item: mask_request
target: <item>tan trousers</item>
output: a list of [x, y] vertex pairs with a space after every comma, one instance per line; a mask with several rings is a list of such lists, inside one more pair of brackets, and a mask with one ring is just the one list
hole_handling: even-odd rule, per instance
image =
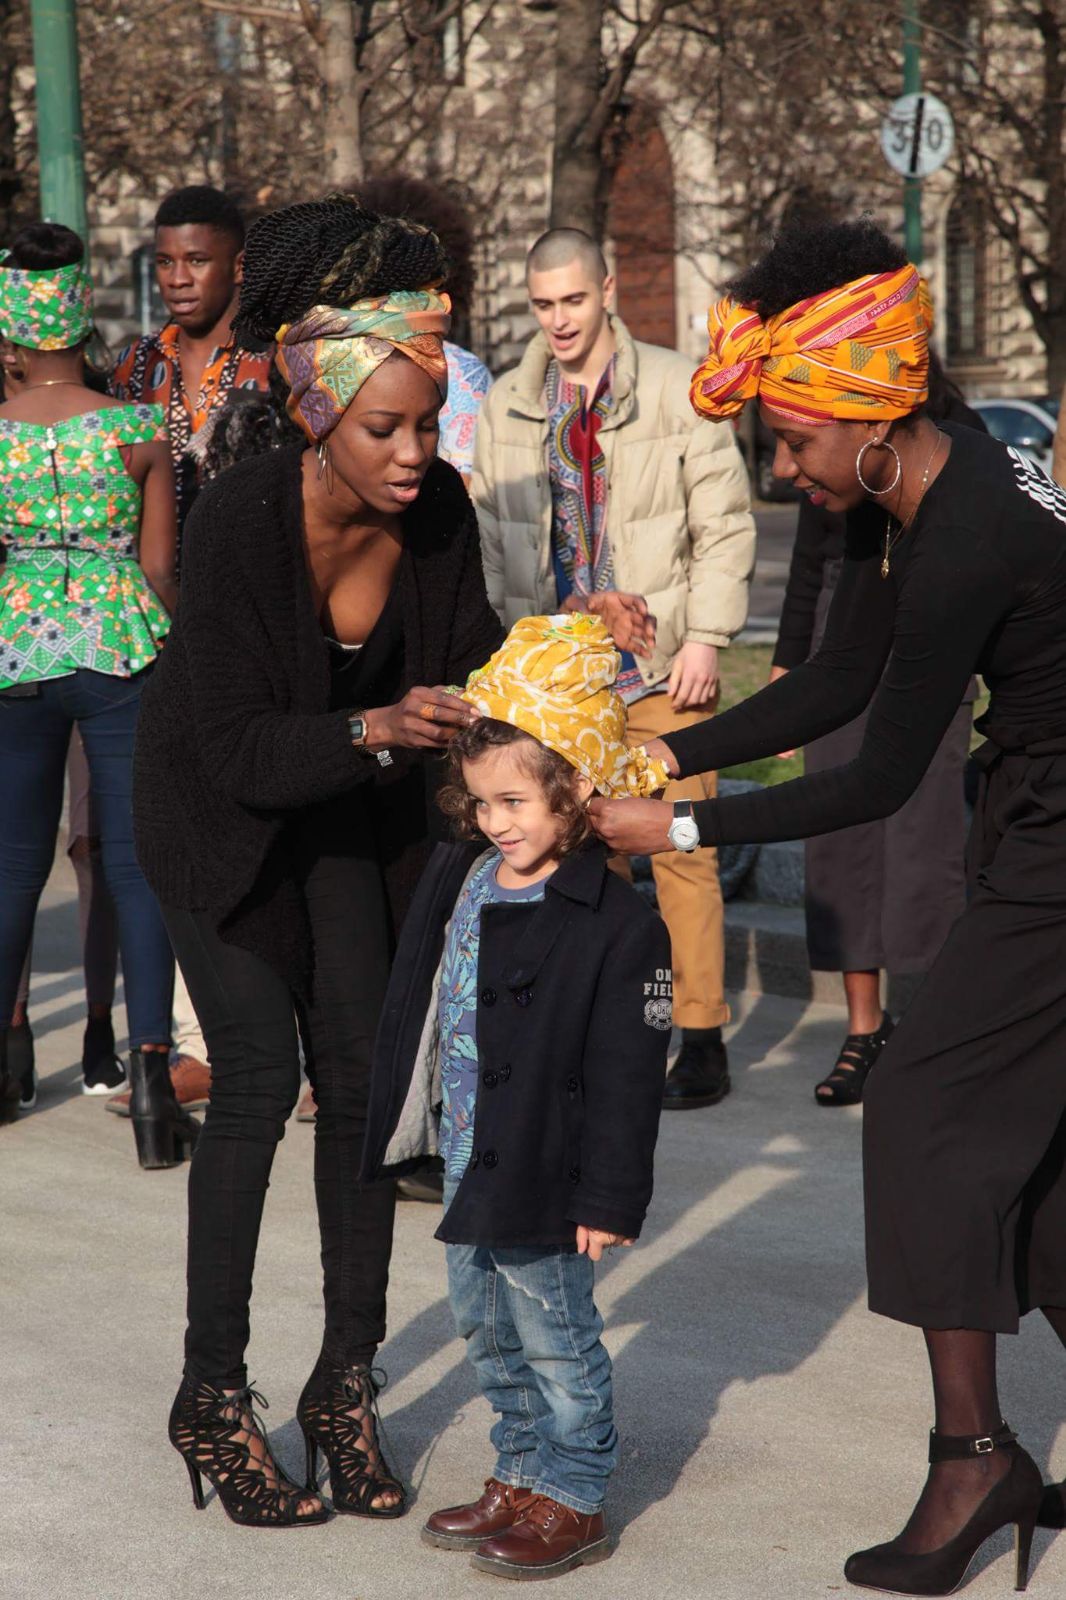
[[[671, 937], [673, 976], [673, 1020], [677, 1027], [697, 1029], [715, 1028], [729, 1021], [730, 1013], [724, 997], [724, 940], [723, 907], [715, 848], [702, 848], [690, 853], [671, 850], [651, 857], [659, 907]], [[628, 707], [628, 742], [634, 746], [706, 719], [713, 708], [676, 713], [667, 693], [654, 693]], [[663, 795], [666, 801], [714, 799], [717, 788], [715, 772], [670, 782]], [[632, 878], [628, 857], [614, 857], [611, 864], [623, 877]]]

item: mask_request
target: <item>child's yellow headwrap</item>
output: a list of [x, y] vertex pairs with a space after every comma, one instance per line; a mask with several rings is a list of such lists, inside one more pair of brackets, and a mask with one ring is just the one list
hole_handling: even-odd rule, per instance
[[582, 612], [528, 617], [516, 623], [504, 643], [484, 667], [472, 673], [461, 696], [484, 715], [516, 726], [561, 756], [592, 782], [598, 794], [612, 797], [649, 796], [664, 787], [669, 778], [664, 763], [650, 759], [642, 748], [626, 748], [626, 706], [614, 689], [621, 658], [602, 620]]

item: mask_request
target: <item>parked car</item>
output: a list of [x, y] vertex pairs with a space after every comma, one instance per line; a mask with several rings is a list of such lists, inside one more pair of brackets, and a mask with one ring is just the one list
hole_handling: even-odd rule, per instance
[[1050, 474], [1051, 470], [1053, 440], [1059, 413], [1059, 398], [1046, 396], [1035, 399], [1017, 398], [974, 399], [969, 403], [980, 414], [993, 437], [1025, 453]]

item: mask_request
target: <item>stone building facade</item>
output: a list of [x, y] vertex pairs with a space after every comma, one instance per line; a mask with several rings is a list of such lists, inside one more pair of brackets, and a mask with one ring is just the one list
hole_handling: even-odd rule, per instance
[[[460, 29], [442, 40], [430, 70], [449, 79], [439, 116], [413, 128], [402, 111], [367, 127], [365, 161], [372, 172], [399, 162], [416, 172], [453, 179], [466, 192], [478, 230], [479, 280], [469, 340], [496, 372], [517, 361], [534, 327], [526, 302], [523, 267], [526, 250], [548, 221], [554, 84], [554, 15], [544, 0], [466, 0]], [[637, 338], [674, 346], [696, 360], [704, 353], [706, 306], [732, 266], [729, 213], [717, 202], [714, 146], [692, 95], [692, 66], [649, 47], [630, 83], [625, 108], [626, 141], [610, 199], [607, 252], [618, 279], [618, 308]], [[923, 196], [927, 270], [938, 311], [938, 339], [950, 369], [971, 395], [1043, 393], [1046, 381], [1043, 349], [1017, 293], [1007, 253], [943, 172], [926, 183]], [[158, 321], [160, 308], [153, 294], [150, 249], [151, 215], [170, 181], [219, 181], [223, 170], [209, 150], [199, 169], [171, 176], [154, 194], [124, 178], [91, 197], [92, 244], [102, 328], [112, 346]], [[279, 182], [268, 168], [240, 186], [276, 204], [322, 191], [321, 167], [309, 154], [304, 185], [293, 179], [291, 160]], [[283, 92], [278, 56], [248, 92], [261, 97]]]

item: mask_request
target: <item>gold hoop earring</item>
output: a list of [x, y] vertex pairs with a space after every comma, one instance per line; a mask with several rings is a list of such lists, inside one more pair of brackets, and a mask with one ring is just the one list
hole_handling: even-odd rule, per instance
[[[865, 493], [873, 497], [882, 497], [892, 492], [901, 483], [902, 469], [900, 457], [894, 446], [887, 439], [879, 441], [874, 437], [864, 443], [856, 457], [855, 469], [858, 482]], [[895, 474], [891, 483], [879, 490], [867, 484], [862, 475], [862, 464], [866, 451], [872, 447], [884, 448], [891, 453], [895, 461]]]

